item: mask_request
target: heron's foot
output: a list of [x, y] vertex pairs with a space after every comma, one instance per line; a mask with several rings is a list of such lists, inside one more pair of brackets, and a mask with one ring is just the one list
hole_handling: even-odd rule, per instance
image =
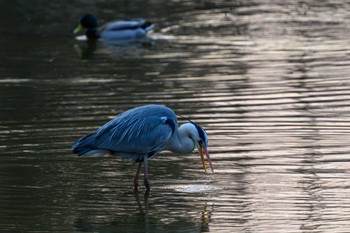
[[147, 178], [144, 179], [144, 184], [146, 188], [146, 189], [149, 193], [150, 189], [150, 186]]
[[148, 200], [150, 192], [150, 191], [151, 190], [147, 189], [144, 194], [144, 198], [145, 204], [146, 206], [148, 204]]
[[138, 179], [135, 178], [134, 181], [134, 187], [133, 187], [135, 191], [138, 191]]

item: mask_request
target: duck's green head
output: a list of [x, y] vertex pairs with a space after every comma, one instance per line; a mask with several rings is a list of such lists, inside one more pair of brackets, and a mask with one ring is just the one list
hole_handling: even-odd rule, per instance
[[92, 30], [96, 30], [98, 26], [98, 23], [96, 17], [90, 14], [86, 14], [81, 18], [80, 23], [76, 29], [74, 30], [74, 34], [78, 33], [84, 29]]

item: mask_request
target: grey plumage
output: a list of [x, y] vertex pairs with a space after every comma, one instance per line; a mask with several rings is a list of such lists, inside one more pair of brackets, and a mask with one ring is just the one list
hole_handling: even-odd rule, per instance
[[95, 132], [87, 136], [82, 138], [73, 144], [73, 153], [80, 155], [91, 155], [97, 153], [101, 153], [104, 151], [113, 155], [132, 159], [138, 162], [143, 159], [144, 154], [146, 154], [150, 157], [159, 152], [164, 148], [166, 143], [174, 133], [175, 128], [177, 128], [177, 122], [175, 113], [170, 109], [166, 107], [158, 105], [147, 105], [131, 109], [121, 114], [101, 127]]
[[176, 115], [172, 109], [159, 105], [148, 105], [134, 108], [122, 113], [101, 127], [95, 132], [82, 138], [75, 142], [72, 146], [73, 153], [80, 155], [104, 155], [106, 154], [131, 159], [139, 164], [134, 180], [134, 187], [138, 188], [138, 179], [141, 163], [144, 162], [144, 182], [147, 189], [150, 189], [147, 176], [148, 163], [148, 159], [157, 154], [163, 150], [168, 150], [182, 154], [190, 153], [196, 147], [200, 153], [204, 169], [206, 172], [206, 166], [204, 160], [204, 155], [206, 156], [212, 170], [213, 170], [208, 150], [208, 138], [204, 129], [191, 121], [178, 127]]

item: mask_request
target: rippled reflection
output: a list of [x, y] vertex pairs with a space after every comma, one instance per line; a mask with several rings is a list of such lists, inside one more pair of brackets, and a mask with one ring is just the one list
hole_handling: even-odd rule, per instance
[[[0, 229], [5, 232], [271, 232], [349, 232], [349, 200], [348, 190], [350, 99], [349, 64], [349, 5], [343, 1], [157, 1], [82, 1], [62, 3], [17, 0], [0, 3], [5, 11], [0, 16], [1, 33], [0, 92]], [[209, 136], [209, 147], [216, 173], [204, 173], [197, 153], [181, 157], [165, 151], [150, 162], [149, 173], [152, 189], [148, 195], [133, 192], [132, 183], [135, 164], [121, 159], [99, 158], [77, 158], [72, 155], [70, 148], [72, 142], [94, 130], [123, 111], [136, 106], [150, 103], [168, 105], [180, 115], [190, 118], [205, 128]], [[101, 42], [90, 44], [75, 38], [71, 33], [80, 15], [90, 11], [105, 21], [118, 18], [143, 17], [157, 22], [157, 28], [150, 37], [151, 43], [132, 44], [127, 46], [112, 45]], [[180, 124], [186, 120], [179, 118]]]

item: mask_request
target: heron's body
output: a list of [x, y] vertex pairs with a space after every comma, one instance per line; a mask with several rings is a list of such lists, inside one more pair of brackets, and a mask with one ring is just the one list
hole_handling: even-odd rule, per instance
[[[204, 130], [193, 122], [183, 124], [179, 129], [176, 117], [176, 115], [172, 109], [159, 105], [147, 105], [145, 106], [137, 107], [129, 110], [121, 114], [101, 127], [95, 132], [82, 138], [73, 144], [73, 153], [80, 155], [95, 155], [108, 154], [130, 159], [140, 163], [145, 162], [145, 185], [147, 178], [147, 161], [153, 156], [164, 150], [168, 150], [182, 154], [191, 153], [196, 146], [201, 152], [203, 165], [205, 168], [203, 153], [205, 153], [211, 166], [210, 158], [207, 149], [208, 138]], [[137, 176], [140, 168], [139, 165]]]
[[94, 155], [97, 151], [100, 155], [103, 151], [114, 155], [132, 159], [137, 162], [143, 160], [144, 155], [150, 157], [164, 149], [168, 142], [175, 139], [174, 133], [177, 128], [177, 122], [175, 113], [170, 109], [162, 106], [154, 105], [149, 105], [136, 108], [127, 111], [121, 114], [101, 127], [95, 132], [81, 139], [74, 144], [73, 145], [73, 152], [82, 155]]
[[155, 26], [151, 23], [143, 19], [138, 18], [138, 19], [123, 20], [110, 22], [98, 28], [98, 23], [96, 17], [92, 15], [88, 14], [81, 18], [79, 26], [75, 29], [74, 33], [77, 33], [84, 29], [86, 29], [85, 33], [88, 39], [94, 39], [115, 40], [136, 40], [144, 38], [148, 32]]

